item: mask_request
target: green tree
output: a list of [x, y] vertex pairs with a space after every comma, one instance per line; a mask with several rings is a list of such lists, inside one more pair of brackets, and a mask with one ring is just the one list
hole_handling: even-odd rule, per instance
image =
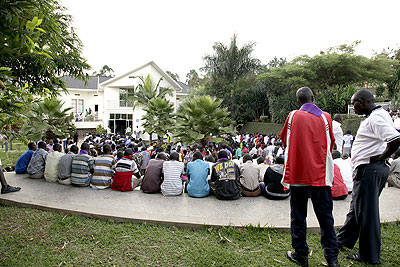
[[173, 80], [178, 81], [180, 80], [180, 78], [178, 74], [177, 73], [173, 73], [170, 71], [166, 71], [166, 72]]
[[193, 88], [199, 86], [201, 84], [202, 80], [199, 76], [199, 75], [195, 69], [193, 69], [188, 72], [186, 76], [186, 84]]
[[108, 65], [104, 65], [99, 71], [100, 72], [96, 72], [96, 71], [92, 73], [92, 76], [101, 76], [114, 77], [114, 70], [110, 67]]
[[26, 116], [26, 120], [24, 125], [22, 129], [23, 134], [28, 140], [39, 141], [43, 136], [47, 139], [53, 139], [56, 135], [60, 138], [65, 138], [68, 134], [72, 134], [75, 130], [75, 128], [72, 122], [73, 118], [73, 114], [69, 113], [72, 108], [63, 109], [63, 102], [55, 98], [46, 98], [41, 102], [32, 104], [31, 110]]
[[203, 96], [201, 97], [189, 98], [182, 103], [176, 115], [177, 117], [177, 126], [174, 135], [176, 137], [183, 142], [187, 144], [200, 143], [205, 147], [208, 139], [214, 142], [222, 142], [225, 135], [232, 135], [234, 134], [231, 128], [232, 121], [229, 117], [229, 113], [226, 108], [221, 108], [221, 101], [209, 96]]
[[174, 108], [173, 104], [169, 101], [163, 98], [154, 98], [149, 100], [148, 104], [144, 110], [146, 112], [142, 119], [145, 122], [141, 125], [144, 127], [144, 132], [147, 132], [150, 136], [150, 141], [151, 143], [152, 134], [155, 133], [158, 137], [158, 141], [161, 145], [164, 136], [170, 132], [173, 128], [175, 121], [173, 113], [174, 112]]
[[140, 79], [140, 82], [135, 89], [134, 96], [130, 100], [133, 104], [134, 109], [139, 105], [145, 106], [148, 105], [149, 101], [154, 98], [164, 98], [168, 95], [172, 95], [173, 93], [172, 89], [168, 88], [160, 87], [160, 83], [164, 79], [161, 77], [156, 84], [149, 73], [145, 78], [142, 76], [133, 76], [130, 78], [136, 78]]

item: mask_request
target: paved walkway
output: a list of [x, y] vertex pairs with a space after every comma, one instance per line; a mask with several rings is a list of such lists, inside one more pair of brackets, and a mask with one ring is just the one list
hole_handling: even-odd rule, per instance
[[[110, 189], [102, 190], [94, 190], [90, 188], [81, 188], [45, 182], [44, 180], [35, 180], [28, 178], [24, 175], [17, 175], [13, 173], [6, 173], [7, 182], [11, 185], [22, 187], [21, 192], [6, 194], [0, 194], [0, 203], [8, 205], [17, 205], [62, 211], [63, 212], [101, 218], [110, 218], [120, 221], [129, 221], [155, 223], [196, 227], [205, 225], [218, 226], [225, 226], [229, 225], [237, 227], [249, 225], [267, 227], [275, 227], [281, 229], [289, 229], [290, 223], [290, 215], [289, 200], [279, 201], [269, 200], [261, 196], [253, 198], [244, 197], [235, 201], [221, 201], [212, 196], [200, 199], [190, 197], [186, 194], [175, 197], [165, 197], [161, 194], [145, 194], [138, 190], [131, 192], [117, 192]], [[385, 188], [380, 198], [381, 222], [392, 222], [400, 219], [400, 211], [395, 204], [400, 198], [400, 190], [393, 188]], [[348, 211], [351, 198], [349, 197], [343, 201], [334, 201], [334, 209], [335, 227], [343, 224]], [[311, 201], [309, 201], [308, 220], [308, 227], [314, 230], [318, 230], [318, 223], [313, 211]]]

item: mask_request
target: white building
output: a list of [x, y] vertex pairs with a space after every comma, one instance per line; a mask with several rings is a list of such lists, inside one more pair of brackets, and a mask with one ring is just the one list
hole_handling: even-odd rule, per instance
[[[133, 95], [133, 90], [141, 80], [134, 77], [150, 75], [156, 84], [161, 77], [164, 79], [160, 82], [160, 87], [173, 89], [173, 95], [165, 97], [174, 104], [175, 111], [184, 98], [188, 93], [188, 86], [180, 82], [175, 81], [167, 74], [154, 62], [151, 61], [124, 74], [113, 78], [109, 77], [91, 77], [85, 86], [83, 81], [77, 80], [71, 77], [63, 77], [67, 85], [67, 93], [63, 93], [60, 97], [64, 102], [64, 107], [72, 107], [74, 114], [82, 114], [83, 121], [76, 121], [75, 124], [81, 135], [88, 131], [93, 132], [96, 127], [100, 124], [102, 127], [111, 129], [111, 132], [118, 134], [125, 134], [127, 127], [131, 127], [133, 133], [138, 127], [143, 133], [142, 122], [142, 117], [144, 114], [143, 107], [137, 106], [134, 110], [127, 100], [127, 96]], [[91, 116], [85, 117], [86, 110], [91, 112]], [[148, 135], [144, 135], [142, 139], [148, 139]]]

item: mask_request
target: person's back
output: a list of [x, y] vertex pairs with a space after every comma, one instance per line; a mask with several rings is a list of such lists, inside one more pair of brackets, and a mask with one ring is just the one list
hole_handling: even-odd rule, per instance
[[340, 170], [340, 169], [335, 163], [334, 165], [334, 178], [332, 184], [331, 191], [332, 189], [332, 198], [335, 200], [343, 200], [347, 197], [348, 193], [348, 191], [346, 185], [343, 180]]
[[93, 176], [92, 177], [90, 184], [91, 188], [96, 189], [105, 189], [111, 186], [111, 180], [114, 173], [113, 167], [115, 166], [116, 162], [115, 158], [112, 156], [111, 151], [111, 147], [108, 145], [104, 145], [103, 148], [103, 155], [98, 157], [95, 159]]
[[57, 182], [58, 180], [58, 171], [60, 159], [65, 155], [62, 152], [61, 154], [62, 146], [58, 143], [53, 146], [53, 152], [49, 153], [46, 158], [46, 161], [44, 175], [45, 180], [49, 182]]
[[267, 168], [266, 172], [264, 174], [262, 183], [260, 183], [262, 194], [267, 198], [273, 200], [282, 200], [288, 198], [290, 195], [290, 189], [285, 190], [285, 189], [281, 183], [283, 174], [284, 161], [282, 157], [277, 157], [274, 164]]
[[76, 145], [72, 145], [70, 148], [70, 152], [69, 152], [60, 159], [58, 169], [58, 182], [61, 184], [66, 185], [70, 185], [71, 183], [72, 162], [74, 156], [78, 153], [79, 149]]
[[167, 156], [163, 153], [161, 153], [157, 155], [156, 159], [151, 159], [148, 164], [146, 170], [141, 186], [141, 190], [145, 193], [156, 193], [161, 192], [161, 187], [163, 176], [162, 172], [163, 166], [163, 164]]
[[192, 197], [205, 197], [209, 195], [209, 190], [210, 190], [207, 178], [210, 172], [210, 167], [209, 163], [202, 160], [201, 152], [196, 152], [194, 155], [194, 161], [188, 163], [186, 172], [188, 176], [189, 182], [187, 188], [188, 195]]
[[353, 188], [353, 183], [352, 172], [351, 168], [350, 161], [342, 159], [343, 158], [335, 158], [334, 160], [334, 164], [338, 166], [340, 170], [343, 180], [346, 186], [349, 193], [351, 193]]
[[16, 163], [16, 167], [15, 170], [16, 174], [22, 174], [26, 173], [28, 165], [33, 155], [37, 148], [36, 144], [31, 142], [31, 143], [28, 144], [28, 150], [23, 153], [18, 159]]
[[218, 162], [214, 164], [212, 168], [211, 181], [210, 186], [214, 195], [219, 199], [224, 200], [233, 200], [241, 198], [241, 192], [239, 184], [239, 179], [240, 171], [238, 166], [232, 161], [227, 159], [227, 155], [226, 151], [221, 150], [218, 154]]
[[241, 191], [243, 196], [258, 196], [261, 192], [261, 190], [259, 186], [259, 175], [260, 171], [258, 167], [254, 164], [253, 163], [252, 158], [250, 154], [245, 154], [243, 157], [243, 162], [244, 162], [240, 167], [240, 177], [239, 179], [241, 187]]
[[181, 195], [183, 190], [182, 178], [181, 177], [184, 171], [184, 164], [178, 161], [180, 155], [176, 152], [172, 152], [169, 161], [164, 161], [162, 169], [163, 174], [164, 178], [161, 187], [161, 191], [164, 196], [172, 196]]
[[89, 186], [92, 176], [94, 163], [94, 159], [88, 154], [90, 147], [88, 143], [82, 143], [80, 153], [75, 156], [72, 161], [71, 182], [72, 185], [77, 186]]
[[44, 177], [45, 163], [48, 152], [44, 149], [46, 149], [46, 143], [42, 141], [41, 140], [38, 144], [38, 148], [33, 154], [27, 168], [27, 172], [29, 175], [28, 177], [36, 179]]
[[124, 156], [116, 163], [115, 170], [115, 175], [111, 185], [111, 189], [117, 191], [132, 191], [135, 187], [139, 186], [142, 181], [140, 178], [140, 172], [137, 165], [133, 159], [132, 154], [133, 153], [131, 149], [126, 149], [124, 152]]

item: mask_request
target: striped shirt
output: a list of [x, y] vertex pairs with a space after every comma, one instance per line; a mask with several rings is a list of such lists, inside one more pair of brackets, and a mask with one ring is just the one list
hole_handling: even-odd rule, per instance
[[94, 171], [90, 184], [91, 188], [100, 189], [104, 189], [108, 188], [111, 184], [111, 180], [114, 173], [113, 167], [115, 166], [116, 162], [115, 158], [111, 155], [104, 155], [100, 157], [95, 158]]
[[87, 154], [80, 152], [83, 154], [79, 154], [74, 157], [72, 161], [71, 182], [71, 184], [81, 186], [88, 186], [90, 182], [91, 176], [91, 175], [89, 171], [93, 168], [94, 160], [92, 157]]
[[182, 194], [183, 187], [182, 182], [181, 174], [183, 174], [184, 168], [184, 164], [181, 162], [174, 160], [170, 160], [172, 161], [164, 161], [163, 166], [164, 180], [161, 186], [161, 191], [163, 195], [168, 196], [178, 195]]
[[138, 173], [139, 171], [139, 170], [134, 160], [132, 160], [128, 158], [122, 157], [117, 163], [115, 169], [116, 172], [127, 172], [131, 171], [134, 173]]

